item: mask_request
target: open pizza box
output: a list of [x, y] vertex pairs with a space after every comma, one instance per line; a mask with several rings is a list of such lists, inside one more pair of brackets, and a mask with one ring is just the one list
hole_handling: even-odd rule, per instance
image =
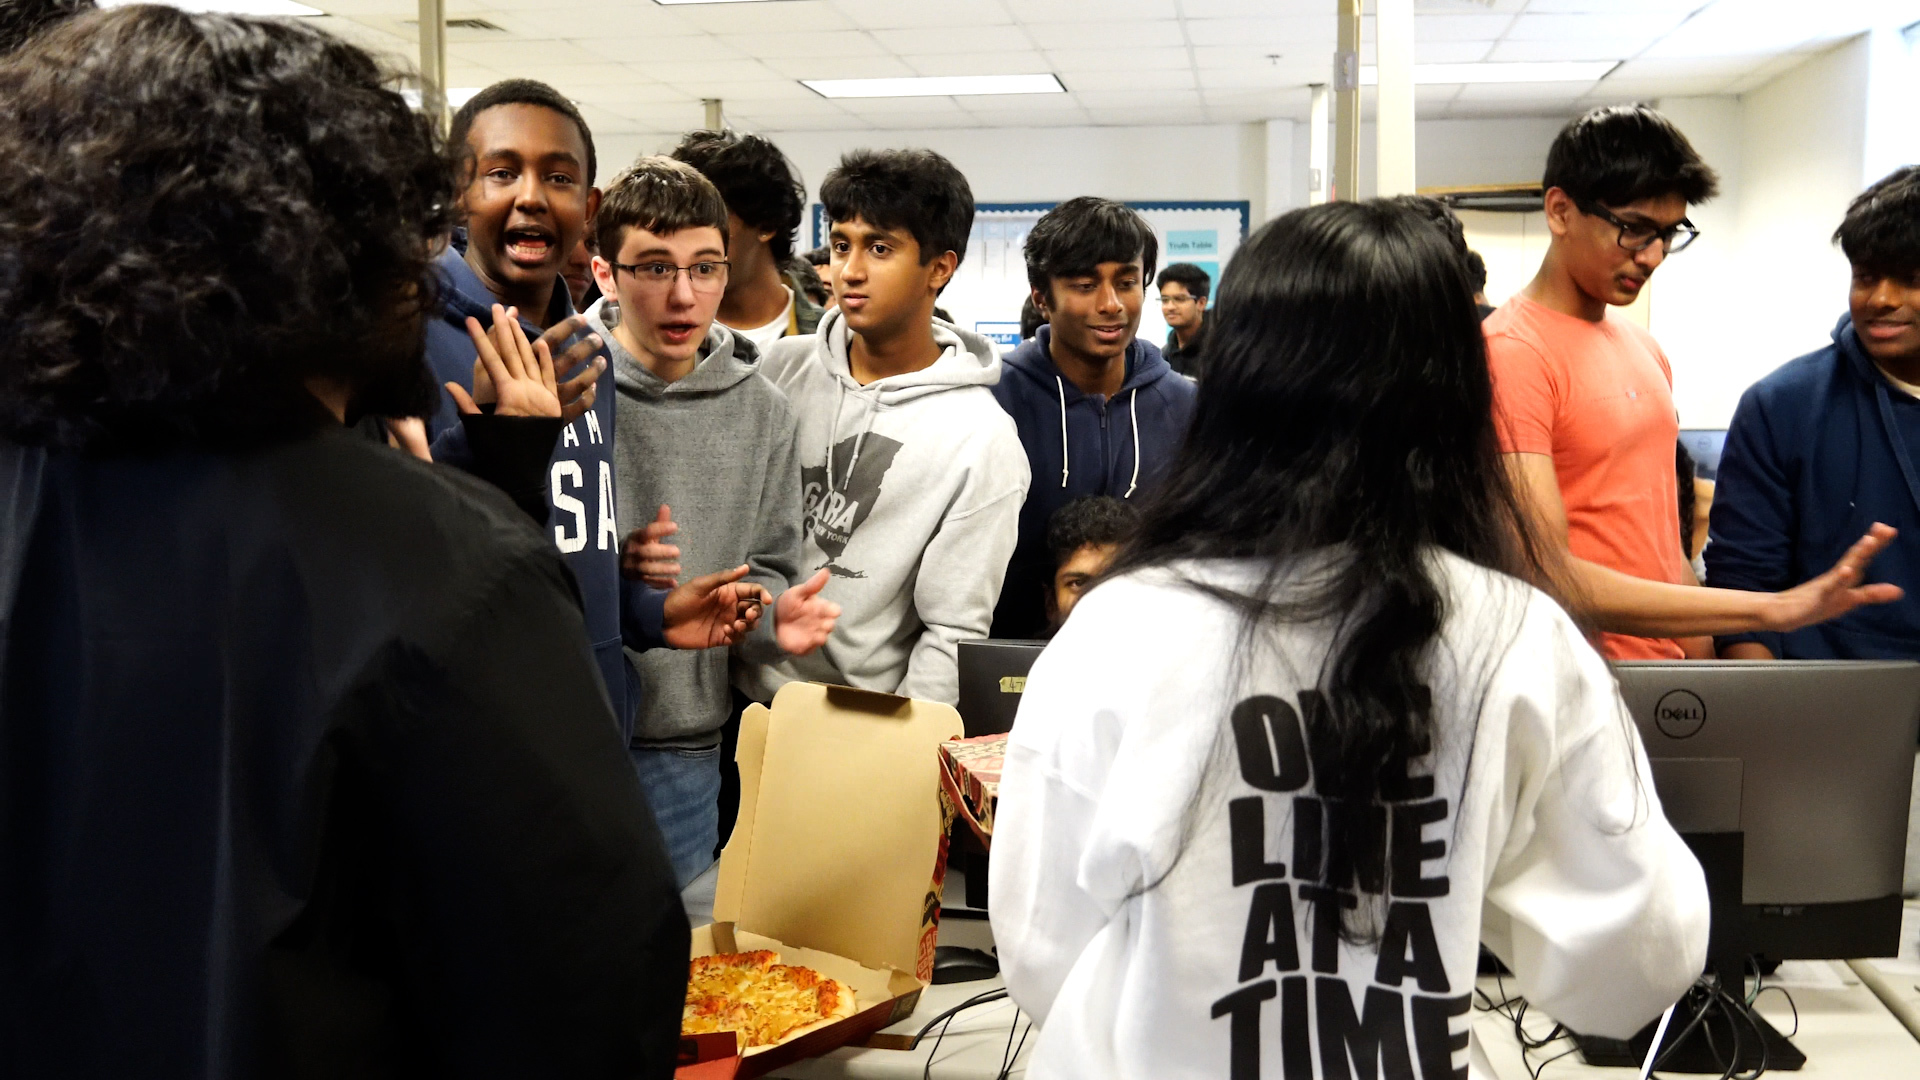
[[856, 1000], [853, 1015], [800, 1029], [775, 1045], [744, 1050], [735, 1076], [747, 1080], [867, 1037], [910, 1016], [930, 978], [953, 809], [941, 786], [938, 745], [962, 732], [960, 717], [951, 706], [846, 687], [791, 682], [777, 693], [771, 709], [755, 704], [744, 713], [736, 756], [742, 777], [738, 822], [720, 860], [714, 924], [693, 931], [692, 956], [772, 948], [785, 964], [810, 967], [853, 988]]

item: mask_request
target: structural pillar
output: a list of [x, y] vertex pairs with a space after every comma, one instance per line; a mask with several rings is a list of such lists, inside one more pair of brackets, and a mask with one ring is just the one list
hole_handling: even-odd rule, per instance
[[421, 108], [443, 135], [447, 132], [449, 119], [446, 95], [446, 29], [444, 0], [418, 0], [418, 29]]
[[1327, 201], [1330, 182], [1328, 152], [1329, 96], [1327, 84], [1317, 83], [1310, 86], [1311, 95], [1309, 123], [1309, 173], [1308, 196], [1309, 205], [1317, 205]]
[[1335, 129], [1332, 182], [1328, 197], [1332, 199], [1349, 200], [1357, 198], [1358, 158], [1361, 103], [1360, 98], [1359, 57], [1361, 30], [1362, 0], [1335, 0], [1338, 19], [1338, 39], [1333, 78]]
[[1376, 66], [1376, 195], [1383, 197], [1415, 193], [1415, 179], [1414, 0], [1375, 0]]
[[724, 130], [724, 115], [722, 98], [707, 98], [702, 100], [705, 116], [705, 129], [713, 131], [719, 131]]

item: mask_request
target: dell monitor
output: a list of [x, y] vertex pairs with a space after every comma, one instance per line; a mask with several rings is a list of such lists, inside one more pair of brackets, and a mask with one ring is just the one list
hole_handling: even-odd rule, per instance
[[958, 707], [966, 737], [1006, 733], [1010, 731], [1022, 696], [1028, 671], [1046, 643], [1042, 640], [979, 639], [959, 641], [957, 652], [959, 690]]
[[[1708, 885], [1712, 915], [1708, 964], [1737, 995], [1749, 959], [1845, 959], [1895, 955], [1899, 940], [1907, 822], [1920, 714], [1920, 661], [1661, 661], [1616, 664], [1620, 692], [1644, 743], [1664, 815], [1699, 857]], [[1799, 1053], [1775, 1032], [1766, 1042], [1771, 1068], [1791, 1068]], [[1609, 1057], [1601, 1040], [1581, 1039], [1590, 1064]], [[1643, 1031], [1637, 1052], [1644, 1053], [1652, 1033]], [[1664, 1070], [1695, 1071], [1672, 1061]]]

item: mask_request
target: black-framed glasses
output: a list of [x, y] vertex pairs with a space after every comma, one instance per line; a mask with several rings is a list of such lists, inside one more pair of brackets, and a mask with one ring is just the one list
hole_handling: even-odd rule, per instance
[[1645, 250], [1657, 240], [1662, 242], [1666, 254], [1673, 254], [1685, 249], [1698, 237], [1700, 230], [1686, 219], [1663, 229], [1650, 225], [1627, 222], [1597, 203], [1589, 200], [1574, 199], [1576, 206], [1586, 214], [1600, 218], [1619, 229], [1618, 243], [1622, 248], [1634, 252]]
[[686, 272], [691, 285], [696, 288], [709, 289], [723, 286], [729, 260], [700, 260], [688, 266], [679, 266], [671, 263], [658, 261], [634, 264], [611, 263], [616, 272], [625, 271], [632, 275], [641, 285], [668, 287], [680, 272]]

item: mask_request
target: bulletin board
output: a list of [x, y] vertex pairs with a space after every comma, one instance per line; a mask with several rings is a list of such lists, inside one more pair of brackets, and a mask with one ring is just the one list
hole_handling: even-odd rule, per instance
[[[958, 325], [973, 329], [1008, 347], [1016, 345], [1021, 306], [1029, 292], [1022, 249], [1028, 233], [1054, 203], [990, 203], [977, 205], [966, 256], [939, 301]], [[1217, 287], [1220, 272], [1249, 233], [1250, 203], [1243, 201], [1180, 201], [1127, 203], [1144, 217], [1155, 232], [1159, 245], [1158, 268], [1173, 262], [1193, 262], [1208, 272]], [[1148, 282], [1138, 336], [1158, 344], [1164, 340], [1168, 330], [1160, 315], [1157, 292]], [[826, 244], [827, 225], [823, 207], [814, 203], [812, 215], [813, 247]]]

